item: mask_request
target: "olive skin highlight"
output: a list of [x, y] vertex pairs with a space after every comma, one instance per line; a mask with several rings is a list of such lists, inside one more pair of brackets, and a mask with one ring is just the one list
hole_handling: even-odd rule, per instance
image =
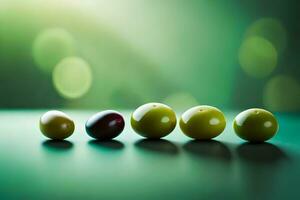
[[134, 131], [138, 134], [146, 138], [153, 139], [158, 139], [166, 136], [171, 133], [174, 129], [177, 121], [175, 112], [168, 106], [160, 103], [149, 103], [141, 106], [136, 109], [131, 116], [131, 125]]
[[226, 126], [226, 120], [223, 113], [218, 109], [214, 107], [210, 106], [203, 105], [199, 106], [196, 106], [192, 108], [189, 109], [182, 114], [179, 124], [182, 131], [185, 135], [191, 138], [199, 140], [208, 140], [213, 138], [221, 134], [225, 128]]
[[272, 113], [266, 110], [258, 108], [253, 108], [244, 111], [238, 114], [234, 120], [233, 124], [233, 128], [236, 134], [241, 138], [250, 142], [263, 142], [268, 140], [272, 138], [277, 132], [279, 128], [278, 122], [275, 117]]

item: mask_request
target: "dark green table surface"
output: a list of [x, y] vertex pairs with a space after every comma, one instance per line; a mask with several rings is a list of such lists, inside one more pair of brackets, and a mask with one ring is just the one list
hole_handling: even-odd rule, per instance
[[116, 140], [109, 142], [97, 142], [88, 137], [84, 130], [84, 124], [86, 120], [93, 112], [89, 111], [65, 111], [76, 120], [76, 132], [65, 142], [53, 142], [42, 136], [38, 128], [39, 117], [45, 111], [0, 111], [0, 199], [124, 199], [216, 199], [300, 199], [300, 117], [296, 115], [277, 115], [280, 123], [280, 131], [269, 143], [259, 144], [247, 144], [234, 135], [231, 125], [235, 112], [227, 112], [228, 125], [224, 133], [213, 141], [207, 142], [201, 142], [193, 141], [183, 135], [178, 128], [163, 140], [155, 141], [144, 140], [133, 132], [128, 122], [129, 118], [129, 112], [124, 112], [126, 117], [126, 127], [124, 131]]

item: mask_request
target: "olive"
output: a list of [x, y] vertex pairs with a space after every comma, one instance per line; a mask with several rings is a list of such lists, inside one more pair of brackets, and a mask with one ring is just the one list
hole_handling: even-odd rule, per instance
[[271, 138], [277, 133], [279, 126], [277, 121], [274, 115], [270, 112], [266, 110], [257, 108], [253, 108], [244, 111], [238, 114], [234, 120], [233, 125], [234, 130], [237, 135], [241, 138], [248, 141], [253, 142], [262, 142], [267, 140]]
[[176, 125], [176, 115], [174, 111], [168, 106], [160, 103], [148, 103], [139, 107], [132, 113], [131, 118], [131, 125], [134, 131], [138, 134], [144, 137], [151, 139], [158, 139], [163, 137], [167, 135], [173, 131]]
[[218, 109], [214, 107], [210, 106], [203, 105], [201, 106], [196, 106], [189, 109], [182, 114], [179, 124], [181, 129], [183, 133], [189, 137], [196, 139], [202, 140], [206, 140], [211, 139], [221, 134], [225, 128], [226, 126], [226, 120], [223, 113]]
[[119, 112], [111, 110], [105, 110], [107, 111], [98, 112], [88, 119], [85, 125], [86, 130], [87, 134], [93, 138], [101, 140], [107, 140], [112, 139], [118, 136], [123, 131], [125, 124], [123, 116], [119, 113]]
[[54, 111], [49, 111], [41, 116], [39, 124], [41, 132], [47, 137], [51, 139], [60, 140], [62, 140], [70, 136], [71, 136], [74, 131], [75, 127], [73, 120], [67, 115], [64, 113], [59, 111], [53, 110]]

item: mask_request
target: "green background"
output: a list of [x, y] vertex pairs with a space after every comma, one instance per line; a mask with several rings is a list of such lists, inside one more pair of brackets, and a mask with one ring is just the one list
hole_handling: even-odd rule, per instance
[[[272, 111], [289, 112], [298, 112], [300, 108], [299, 58], [300, 48], [299, 38], [300, 30], [298, 9], [300, 5], [298, 1], [257, 0], [251, 1], [192, 0], [187, 2], [182, 0], [148, 0], [144, 1], [134, 0], [97, 1], [93, 0], [84, 1], [78, 0], [26, 0], [0, 0], [0, 89], [1, 93], [0, 108], [53, 108], [98, 109], [115, 108], [132, 109], [145, 102], [165, 102], [177, 110], [182, 110], [196, 104], [208, 104], [224, 109], [237, 109], [253, 107], [264, 107]], [[66, 59], [74, 56], [86, 62], [91, 73], [91, 77], [81, 76], [81, 71], [69, 63], [70, 71], [64, 68], [54, 75], [54, 69]], [[61, 77], [59, 82], [55, 76]], [[66, 91], [67, 84], [71, 87]]]

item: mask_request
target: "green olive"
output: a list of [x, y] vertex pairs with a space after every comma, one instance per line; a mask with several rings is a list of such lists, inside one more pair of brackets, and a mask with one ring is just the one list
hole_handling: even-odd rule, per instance
[[149, 103], [141, 106], [136, 109], [133, 113], [131, 117], [131, 125], [135, 132], [144, 137], [152, 139], [156, 139], [161, 138], [167, 135], [173, 131], [176, 125], [176, 115], [174, 111], [168, 106], [160, 103]]
[[39, 122], [41, 132], [47, 137], [51, 139], [60, 140], [62, 140], [72, 135], [73, 131], [74, 133], [75, 126], [73, 121], [69, 116], [62, 112], [53, 110], [54, 111], [49, 111], [44, 114], [43, 115], [40, 119], [40, 124]]
[[223, 113], [218, 109], [214, 107], [210, 106], [202, 105], [204, 106], [198, 106], [191, 108], [182, 114], [179, 124], [181, 129], [183, 133], [189, 137], [196, 139], [202, 140], [206, 140], [211, 139], [221, 134], [225, 128], [226, 126], [226, 121]]
[[237, 135], [241, 138], [248, 141], [253, 142], [262, 142], [267, 140], [271, 138], [275, 135], [278, 130], [279, 125], [274, 115], [270, 112], [263, 109], [255, 108], [251, 109], [249, 109], [242, 112], [236, 116], [233, 123], [233, 127]]

